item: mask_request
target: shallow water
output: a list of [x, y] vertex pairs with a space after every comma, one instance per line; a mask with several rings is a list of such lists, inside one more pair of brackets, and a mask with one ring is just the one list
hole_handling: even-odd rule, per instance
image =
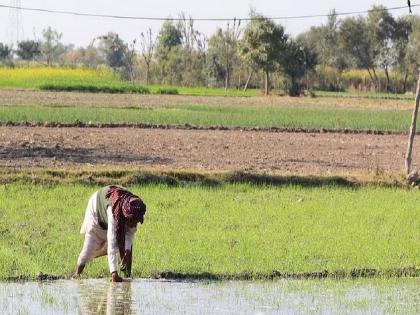
[[420, 314], [420, 279], [402, 278], [398, 279], [322, 280], [283, 280], [266, 282], [236, 281], [208, 282], [199, 281], [195, 282], [179, 281], [139, 280], [115, 284], [103, 279], [85, 280], [68, 280], [49, 282], [11, 283], [0, 283], [0, 314], [321, 314]]

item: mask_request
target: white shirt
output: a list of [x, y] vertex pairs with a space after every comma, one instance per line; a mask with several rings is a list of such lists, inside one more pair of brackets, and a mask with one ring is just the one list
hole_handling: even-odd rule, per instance
[[[111, 273], [117, 270], [117, 264], [119, 252], [115, 230], [115, 222], [110, 205], [107, 209], [108, 229], [104, 230], [99, 224], [99, 221], [95, 213], [96, 208], [97, 192], [95, 192], [89, 200], [84, 219], [80, 232], [83, 234], [88, 233], [91, 239], [92, 239], [99, 244], [107, 241], [107, 251], [109, 267]], [[133, 242], [135, 232], [137, 231], [137, 227], [126, 229], [125, 242], [125, 249], [130, 249]], [[91, 253], [88, 253], [90, 246], [84, 246], [79, 259], [83, 260], [83, 257], [91, 256]], [[96, 247], [92, 250], [98, 250]]]

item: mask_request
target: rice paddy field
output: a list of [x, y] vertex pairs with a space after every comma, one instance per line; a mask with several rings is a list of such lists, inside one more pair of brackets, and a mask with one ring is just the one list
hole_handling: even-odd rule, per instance
[[[32, 296], [38, 310], [52, 310], [62, 304], [61, 313], [83, 312], [83, 302], [96, 295], [100, 300], [88, 301], [87, 309], [128, 307], [130, 313], [143, 311], [140, 301], [145, 301], [156, 312], [164, 312], [151, 296], [136, 296], [137, 292], [156, 293], [156, 299], [168, 299], [167, 311], [194, 313], [232, 307], [223, 297], [236, 296], [239, 307], [269, 314], [283, 312], [318, 313], [341, 312], [418, 313], [420, 303], [417, 292], [420, 258], [420, 196], [418, 188], [407, 185], [403, 167], [413, 100], [411, 95], [332, 93], [316, 92], [314, 97], [289, 98], [275, 95], [265, 98], [256, 89], [245, 92], [234, 90], [131, 85], [107, 70], [45, 68], [11, 69], [0, 68], [0, 282], [0, 298], [9, 301], [0, 310], [11, 314], [27, 312], [24, 296]], [[71, 278], [84, 237], [79, 233], [88, 197], [103, 185], [116, 183], [124, 185], [144, 199], [148, 209], [145, 222], [137, 231], [134, 246], [133, 279], [120, 286], [108, 286], [109, 271], [106, 257], [99, 258], [88, 264], [81, 278]], [[420, 147], [415, 145], [413, 167], [419, 168]], [[173, 309], [173, 301], [181, 301], [185, 309]], [[26, 281], [58, 280], [49, 284]], [[198, 301], [209, 301], [207, 310]], [[173, 296], [175, 291], [184, 296]]]
[[411, 121], [411, 112], [407, 110], [376, 110], [315, 108], [259, 106], [198, 105], [154, 106], [101, 107], [69, 106], [0, 106], [0, 121], [5, 122], [58, 123], [70, 124], [76, 122], [95, 124], [107, 123], [125, 124], [187, 125], [201, 127], [221, 126], [228, 127], [279, 128], [306, 128], [393, 131], [403, 132], [409, 129]]
[[[288, 276], [303, 277], [332, 277], [336, 278], [366, 276], [377, 276], [418, 275], [420, 226], [420, 196], [417, 191], [404, 189], [372, 187], [346, 188], [330, 185], [318, 187], [254, 185], [246, 184], [221, 185], [213, 187], [201, 186], [169, 186], [156, 184], [131, 186], [131, 190], [143, 198], [149, 209], [143, 226], [139, 227], [134, 248], [135, 262], [133, 269], [133, 277], [199, 278], [220, 279], [269, 279]], [[78, 233], [88, 198], [99, 187], [76, 184], [43, 185], [17, 182], [1, 186], [0, 255], [5, 259], [0, 259], [0, 278], [4, 280], [11, 278], [28, 277], [34, 280], [40, 272], [62, 278], [68, 278], [74, 270], [76, 260], [82, 246], [83, 236]], [[84, 277], [101, 277], [108, 274], [106, 257], [96, 260], [88, 266]]]

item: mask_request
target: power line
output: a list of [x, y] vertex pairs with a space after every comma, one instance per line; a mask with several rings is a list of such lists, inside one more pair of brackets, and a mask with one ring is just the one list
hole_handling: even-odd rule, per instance
[[[184, 18], [174, 18], [168, 17], [164, 18], [160, 17], [150, 17], [130, 16], [99, 14], [87, 13], [71, 11], [56, 10], [52, 10], [39, 8], [33, 8], [0, 4], [0, 8], [15, 9], [27, 11], [33, 11], [45, 13], [61, 14], [68, 15], [88, 17], [96, 17], [103, 18], [120, 19], [137, 20], [160, 21], [164, 21], [168, 20], [175, 21], [180, 21]], [[352, 15], [359, 14], [365, 14], [374, 11], [392, 11], [412, 8], [420, 6], [420, 4], [411, 4], [410, 8], [408, 5], [396, 7], [386, 8], [379, 8], [362, 11], [345, 12], [335, 13], [335, 15], [340, 16]], [[268, 19], [275, 20], [304, 19], [311, 18], [323, 17], [327, 17], [332, 14], [318, 14], [316, 15], [286, 16], [280, 17], [267, 17]], [[258, 19], [258, 17], [254, 18], [252, 17], [247, 17], [243, 18], [194, 18], [193, 21], [228, 21], [241, 20], [246, 21]]]

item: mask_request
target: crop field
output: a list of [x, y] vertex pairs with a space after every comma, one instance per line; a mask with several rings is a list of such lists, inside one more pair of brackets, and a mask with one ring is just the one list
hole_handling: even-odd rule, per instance
[[[371, 187], [349, 188], [328, 185], [316, 188], [305, 188], [301, 186], [259, 186], [240, 184], [211, 187], [201, 186], [186, 186], [172, 187], [158, 184], [131, 186], [132, 191], [142, 196], [148, 207], [145, 223], [139, 229], [134, 248], [135, 261], [133, 273], [135, 277], [208, 277], [222, 279], [263, 279], [290, 274], [305, 276], [318, 273], [335, 277], [347, 277], [369, 275], [394, 276], [400, 274], [417, 274], [416, 267], [419, 263], [420, 251], [418, 244], [420, 233], [420, 196], [417, 192], [404, 189]], [[34, 279], [39, 272], [68, 278], [72, 271], [83, 241], [83, 236], [78, 233], [88, 197], [99, 187], [74, 184], [42, 185], [18, 182], [1, 186], [0, 255], [8, 259], [0, 259], [0, 278], [27, 276]], [[86, 277], [99, 277], [107, 274], [106, 258], [100, 258], [87, 267]]]
[[243, 107], [224, 105], [219, 106], [197, 105], [181, 105], [171, 106], [167, 105], [154, 107], [142, 106], [113, 107], [59, 106], [0, 106], [0, 113], [1, 121], [24, 121], [36, 123], [54, 122], [59, 123], [73, 123], [77, 121], [84, 123], [113, 123], [175, 125], [187, 125], [207, 127], [214, 126], [239, 127], [273, 128], [302, 128], [368, 130], [399, 131], [406, 131], [410, 128], [411, 111], [392, 110], [330, 109], [263, 106], [241, 106]]
[[77, 69], [61, 68], [4, 68], [0, 67], [0, 87], [5, 88], [24, 88], [57, 91], [70, 91], [93, 92], [116, 93], [165, 94], [197, 95], [244, 96], [255, 96], [261, 93], [256, 90], [243, 91], [234, 89], [224, 89], [193, 87], [171, 87], [158, 85], [146, 86], [137, 84], [133, 84], [123, 81], [110, 70], [105, 69], [101, 70], [93, 70], [81, 68]]
[[[147, 218], [136, 237], [134, 252], [134, 277], [236, 279], [266, 279], [286, 277], [309, 277], [418, 276], [420, 253], [418, 247], [420, 218], [418, 190], [406, 187], [403, 171], [412, 100], [332, 97], [298, 98], [268, 97], [220, 97], [216, 95], [200, 96], [170, 95], [147, 95], [33, 91], [8, 89], [0, 91], [0, 211], [0, 256], [0, 279], [36, 279], [39, 273], [69, 278], [84, 240], [79, 231], [88, 198], [101, 185], [116, 183], [127, 185], [142, 197], [148, 206]], [[84, 278], [108, 276], [106, 258], [99, 258], [89, 265]], [[419, 168], [420, 147], [414, 146], [414, 167]], [[103, 80], [115, 80], [111, 72]]]

